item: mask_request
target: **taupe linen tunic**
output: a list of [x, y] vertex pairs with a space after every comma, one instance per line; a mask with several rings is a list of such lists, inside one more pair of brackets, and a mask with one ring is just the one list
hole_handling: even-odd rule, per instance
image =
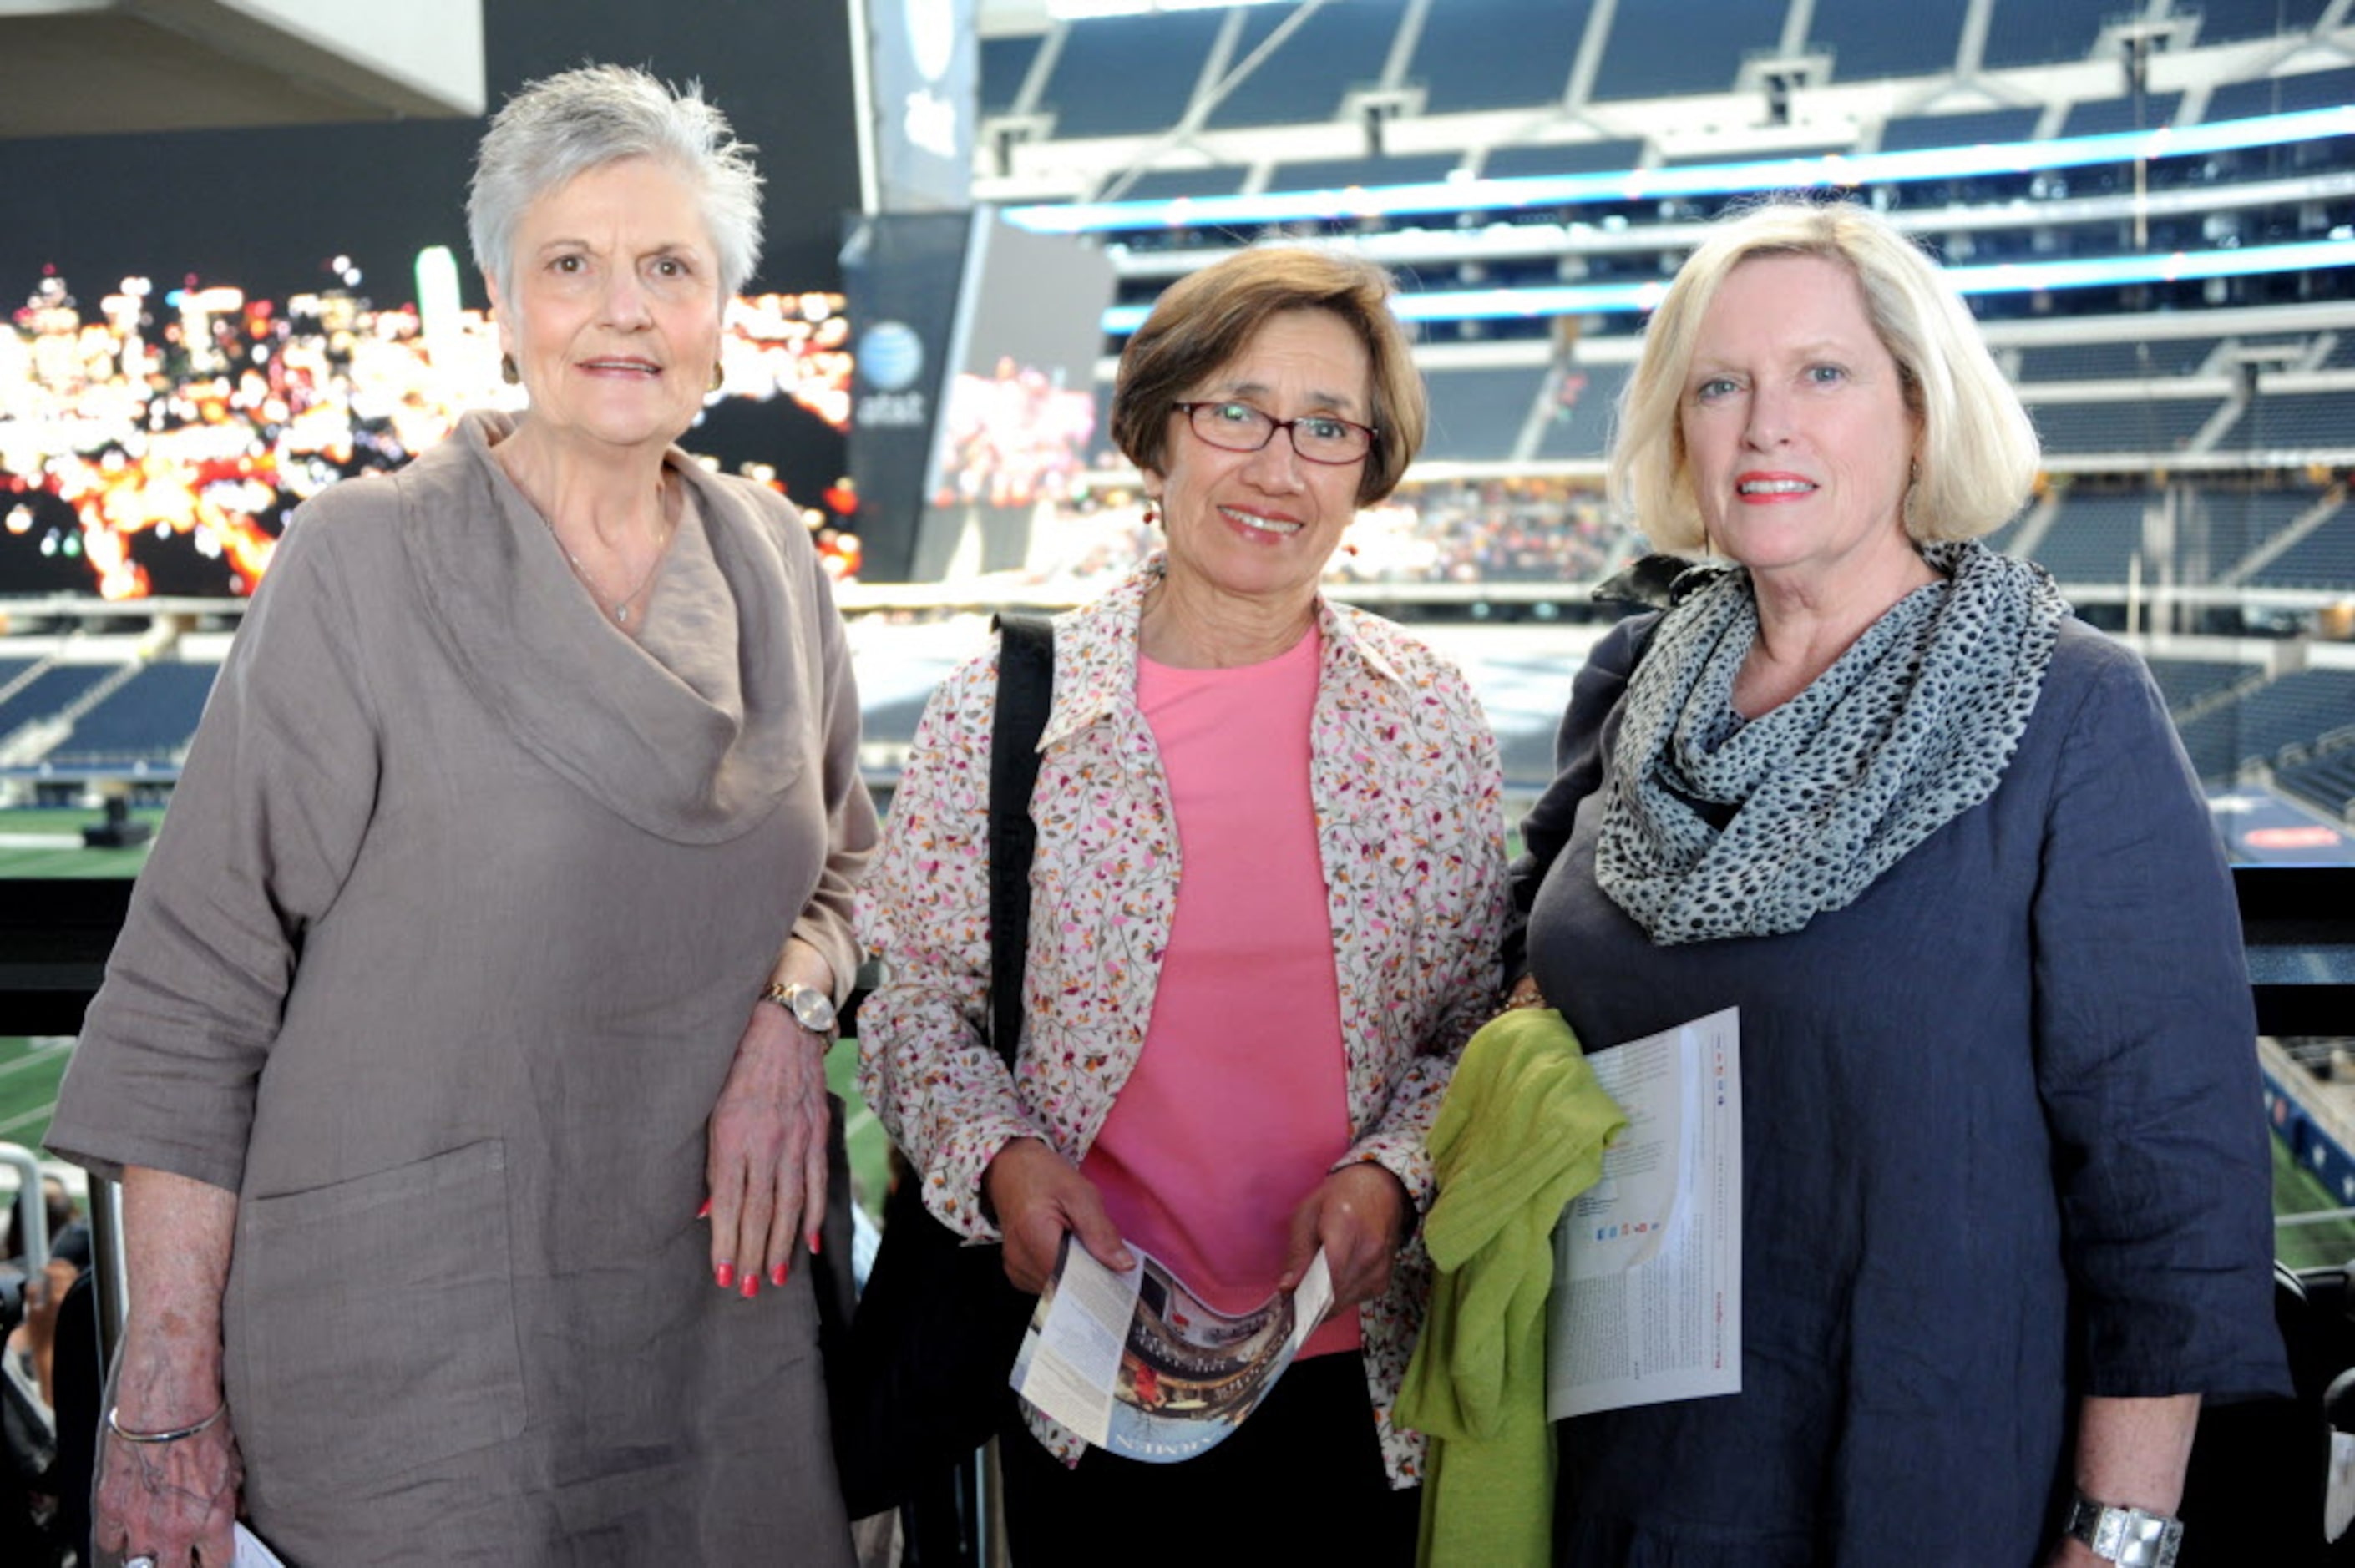
[[830, 1454], [807, 1267], [751, 1304], [714, 1287], [698, 1210], [708, 1122], [750, 1010], [790, 929], [816, 943], [846, 986], [856, 967], [849, 891], [874, 838], [874, 812], [856, 773], [858, 707], [840, 623], [803, 526], [778, 497], [671, 455], [690, 496], [638, 644], [607, 622], [572, 577], [543, 523], [487, 454], [506, 423], [482, 415], [399, 474], [339, 484], [299, 512], [224, 668], [63, 1088], [50, 1147], [100, 1172], [149, 1165], [236, 1191], [240, 1199], [225, 1310], [226, 1386], [255, 1527], [296, 1563], [848, 1562]]

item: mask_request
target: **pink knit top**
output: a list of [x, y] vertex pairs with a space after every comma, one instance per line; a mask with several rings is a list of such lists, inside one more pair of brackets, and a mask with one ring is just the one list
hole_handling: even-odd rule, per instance
[[[1138, 699], [1165, 767], [1177, 820], [1182, 870], [1173, 924], [1142, 1054], [1082, 1164], [1124, 1237], [1167, 1263], [1220, 1309], [1244, 1310], [1265, 1300], [1282, 1272], [1292, 1214], [1351, 1146], [1330, 911], [1310, 790], [1309, 738], [1322, 644], [1315, 629], [1289, 652], [1261, 664], [1225, 670], [1178, 669], [1139, 658]], [[1303, 1355], [1356, 1349], [1361, 1340], [1354, 1308], [1318, 1328]]]

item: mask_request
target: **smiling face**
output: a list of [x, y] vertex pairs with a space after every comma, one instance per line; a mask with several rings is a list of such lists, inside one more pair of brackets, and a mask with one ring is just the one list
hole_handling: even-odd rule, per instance
[[1712, 546], [1763, 577], [1774, 573], [1827, 580], [1834, 575], [1886, 568], [1912, 556], [1902, 515], [1920, 427], [1906, 404], [1900, 369], [1870, 323], [1862, 290], [1849, 269], [1825, 257], [1769, 255], [1743, 261], [1727, 275], [1701, 320], [1683, 389], [1679, 418], [1685, 466]]
[[[1146, 493], [1160, 501], [1168, 539], [1168, 583], [1171, 593], [1231, 599], [1279, 615], [1305, 610], [1327, 562], [1354, 514], [1363, 461], [1323, 465], [1300, 459], [1285, 431], [1277, 430], [1257, 452], [1223, 450], [1199, 438], [1184, 412], [1169, 414], [1165, 473], [1146, 473]], [[1339, 316], [1319, 308], [1273, 314], [1233, 360], [1186, 392], [1183, 402], [1244, 403], [1281, 421], [1322, 414], [1370, 426], [1369, 358], [1362, 342]]]
[[647, 158], [630, 158], [591, 168], [527, 207], [515, 231], [512, 299], [491, 288], [503, 349], [516, 360], [532, 403], [527, 425], [538, 438], [603, 449], [663, 449], [687, 429], [701, 407], [718, 355], [721, 311], [713, 247], [693, 187], [666, 166]]

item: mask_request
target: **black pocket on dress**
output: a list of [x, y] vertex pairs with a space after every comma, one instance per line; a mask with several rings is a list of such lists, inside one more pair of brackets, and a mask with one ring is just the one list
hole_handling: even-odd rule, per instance
[[249, 1463], [259, 1472], [332, 1486], [387, 1476], [516, 1436], [527, 1421], [511, 1266], [508, 1190], [503, 1142], [488, 1139], [410, 1164], [305, 1192], [246, 1201], [240, 1205], [225, 1324], [237, 1436]]

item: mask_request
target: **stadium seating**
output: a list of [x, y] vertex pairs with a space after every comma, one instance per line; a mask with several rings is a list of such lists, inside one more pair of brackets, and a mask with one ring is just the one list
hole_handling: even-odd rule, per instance
[[[1332, 120], [1340, 112], [1346, 91], [1378, 85], [1405, 8], [1405, 0], [1352, 0], [1348, 5], [1330, 5], [1310, 13], [1212, 109], [1206, 122], [1214, 129], [1295, 124]], [[1265, 6], [1245, 11], [1231, 65], [1240, 65], [1297, 13], [1289, 6]]]
[[113, 666], [92, 663], [56, 663], [42, 671], [0, 704], [0, 740], [4, 740], [29, 721], [53, 715], [112, 673]]
[[2271, 761], [2286, 746], [2303, 746], [2355, 721], [2355, 671], [2309, 669], [2281, 677], [2252, 692], [2239, 701], [2180, 726], [2185, 746], [2201, 777], [2219, 781], [2230, 779], [2243, 760]]
[[1432, 30], [1419, 40], [1409, 79], [1424, 90], [1424, 112], [1433, 114], [1509, 108], [1532, 108], [1561, 101], [1566, 91], [1575, 55], [1589, 19], [1591, 0], [1489, 0], [1478, 34], [1460, 39], [1445, 30]]
[[1936, 74], [1953, 69], [1969, 0], [1913, 0], [1903, 6], [1888, 5], [1884, 0], [1817, 0], [1809, 26], [1814, 48], [1828, 49], [1834, 61], [1833, 79], [1841, 82]]
[[1746, 0], [1682, 0], [1669, 26], [1657, 11], [1646, 16], [1622, 9], [1612, 30], [1595, 79], [1593, 97], [1599, 101], [1620, 101], [1731, 91], [1742, 58], [1774, 49], [1778, 45], [1785, 7]]
[[102, 765], [173, 760], [192, 736], [219, 667], [211, 664], [158, 663], [146, 666], [77, 720], [70, 735], [48, 753], [51, 765]]
[[2250, 678], [2256, 672], [2252, 665], [2225, 661], [2153, 656], [2147, 662], [2171, 712], [2179, 712], [2197, 702], [2217, 695]]

